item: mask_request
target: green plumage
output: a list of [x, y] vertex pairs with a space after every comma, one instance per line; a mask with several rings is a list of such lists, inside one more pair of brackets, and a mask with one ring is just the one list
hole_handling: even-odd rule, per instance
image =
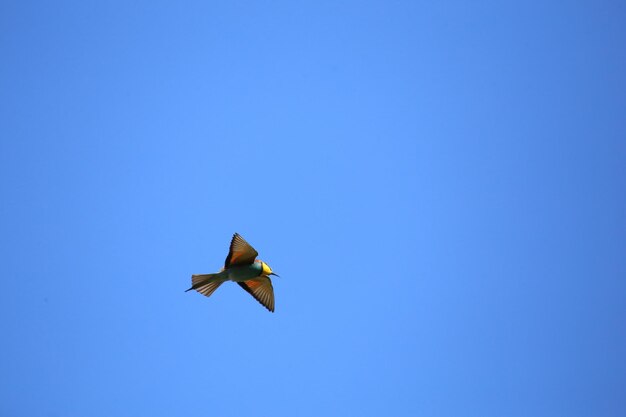
[[232, 281], [243, 281], [260, 276], [262, 272], [262, 266], [260, 262], [255, 262], [249, 265], [233, 266], [221, 272], [220, 274], [225, 274], [227, 278]]

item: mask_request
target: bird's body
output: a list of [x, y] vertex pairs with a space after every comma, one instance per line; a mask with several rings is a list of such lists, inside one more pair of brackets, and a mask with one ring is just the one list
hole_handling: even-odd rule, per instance
[[236, 282], [246, 281], [246, 280], [260, 276], [263, 272], [262, 261], [258, 260], [253, 263], [249, 265], [239, 266], [234, 266], [230, 268], [224, 270], [219, 274], [224, 274], [228, 280]]
[[192, 285], [187, 291], [194, 289], [204, 295], [209, 296], [223, 283], [227, 281], [232, 281], [236, 282], [270, 311], [274, 312], [274, 298], [273, 289], [269, 275], [275, 275], [270, 267], [264, 262], [255, 258], [259, 255], [237, 232], [233, 237], [231, 243], [229, 253], [226, 259], [225, 266], [220, 272], [213, 274], [208, 274], [192, 275]]

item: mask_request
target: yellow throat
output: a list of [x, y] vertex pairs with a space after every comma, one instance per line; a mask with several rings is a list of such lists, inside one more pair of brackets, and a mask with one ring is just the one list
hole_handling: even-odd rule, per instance
[[262, 266], [262, 275], [268, 275], [272, 274], [272, 270], [265, 262], [261, 262]]

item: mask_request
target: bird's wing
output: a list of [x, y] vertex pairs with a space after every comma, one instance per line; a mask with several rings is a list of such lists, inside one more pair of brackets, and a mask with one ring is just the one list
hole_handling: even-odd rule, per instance
[[263, 276], [256, 278], [237, 283], [249, 293], [259, 302], [271, 312], [274, 312], [274, 296], [273, 287], [270, 278], [267, 276]]
[[248, 265], [253, 263], [258, 254], [256, 250], [250, 245], [237, 233], [235, 233], [232, 238], [228, 255], [225, 261], [225, 268], [237, 265]]

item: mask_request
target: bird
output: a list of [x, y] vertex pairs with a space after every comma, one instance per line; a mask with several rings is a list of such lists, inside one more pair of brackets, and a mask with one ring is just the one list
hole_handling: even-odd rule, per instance
[[192, 286], [184, 292], [194, 290], [208, 297], [223, 283], [227, 281], [234, 281], [252, 296], [269, 311], [273, 313], [275, 309], [274, 294], [270, 276], [280, 276], [275, 274], [267, 263], [257, 259], [258, 253], [241, 235], [235, 233], [232, 238], [228, 254], [226, 258], [224, 267], [220, 272], [212, 274], [192, 274]]

